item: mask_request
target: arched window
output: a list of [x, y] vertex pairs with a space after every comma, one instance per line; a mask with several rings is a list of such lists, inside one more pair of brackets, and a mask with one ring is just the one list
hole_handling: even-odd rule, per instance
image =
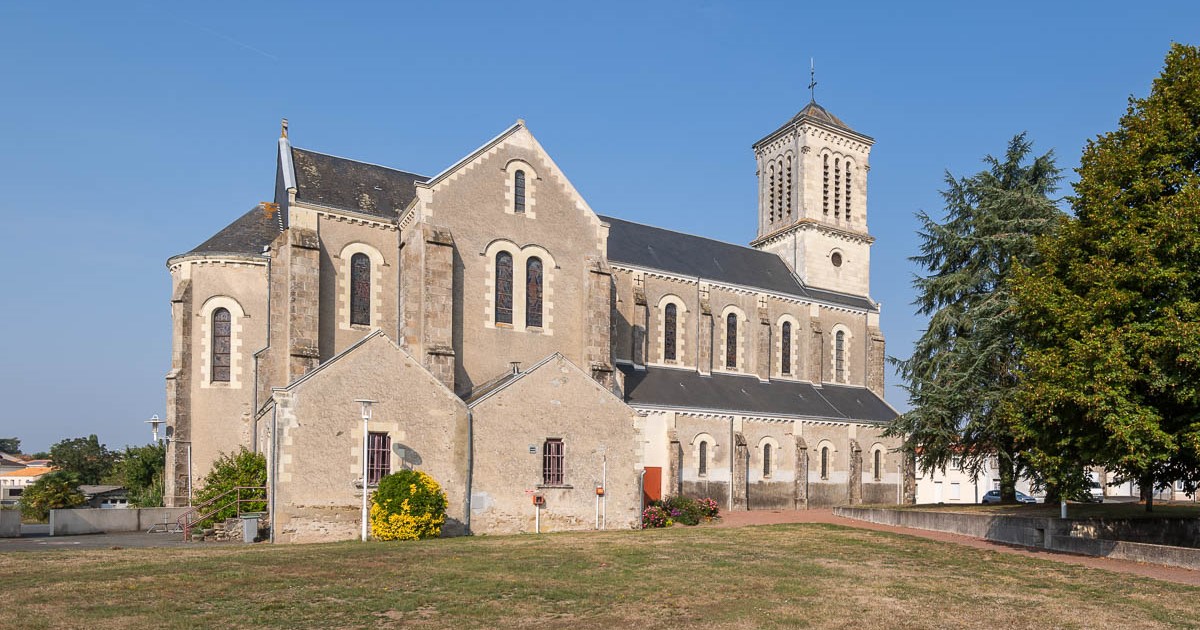
[[519, 213], [524, 213], [526, 206], [526, 176], [524, 170], [517, 170], [514, 175], [514, 212]]
[[835, 336], [835, 382], [845, 382], [845, 331], [838, 331]]
[[881, 458], [882, 451], [878, 450], [874, 450], [873, 473], [874, 481], [880, 481], [882, 472], [881, 468], [882, 464], [882, 456]]
[[821, 479], [828, 479], [829, 475], [829, 447], [821, 447], [820, 468], [820, 475]]
[[835, 218], [840, 218], [841, 212], [841, 176], [840, 159], [835, 157], [834, 164], [834, 212]]
[[771, 459], [772, 455], [772, 445], [768, 443], [763, 445], [763, 477], [769, 477], [772, 469], [772, 463]]
[[851, 217], [852, 183], [851, 184], [852, 175], [852, 164], [848, 161], [846, 162], [845, 185], [845, 217], [848, 223]]
[[729, 313], [727, 317], [726, 346], [726, 369], [737, 369], [737, 313]]
[[669, 303], [665, 306], [664, 313], [664, 359], [670, 361], [676, 360], [676, 344], [677, 322], [677, 306], [673, 303]]
[[778, 203], [778, 218], [782, 220], [784, 213], [784, 209], [787, 203], [787, 199], [784, 195], [785, 184], [784, 183], [784, 162], [782, 158], [778, 161], [779, 176], [777, 186], [779, 202]]
[[782, 326], [781, 343], [781, 372], [784, 374], [791, 374], [791, 341], [792, 331], [790, 322], [784, 322]]
[[543, 265], [541, 259], [534, 257], [527, 259], [526, 268], [526, 327], [541, 327], [543, 322], [542, 311]]
[[769, 167], [769, 201], [768, 205], [769, 211], [769, 222], [772, 223], [775, 221], [776, 200], [775, 188], [776, 182], [776, 172], [774, 162]]
[[351, 257], [350, 274], [350, 299], [351, 305], [350, 324], [355, 325], [371, 325], [371, 260], [365, 253], [356, 253]]
[[513, 316], [513, 258], [511, 254], [505, 251], [501, 251], [496, 256], [495, 298], [496, 308], [495, 319], [496, 323], [512, 324]]
[[701, 441], [699, 445], [699, 451], [698, 474], [704, 477], [707, 473], [707, 460], [708, 456], [707, 451], [707, 441]]
[[229, 382], [231, 365], [231, 314], [226, 308], [219, 308], [213, 311], [212, 320], [212, 331], [211, 382]]
[[829, 190], [830, 184], [829, 180], [830, 176], [829, 169], [829, 156], [825, 155], [823, 158], [823, 213], [828, 216], [829, 212]]
[[792, 173], [793, 169], [791, 156], [788, 155], [786, 167], [786, 183], [785, 196], [786, 214], [789, 219], [792, 214], [793, 208]]

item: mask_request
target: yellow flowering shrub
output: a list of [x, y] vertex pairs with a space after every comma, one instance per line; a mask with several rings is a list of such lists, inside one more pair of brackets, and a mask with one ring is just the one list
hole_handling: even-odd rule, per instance
[[372, 505], [370, 511], [370, 522], [373, 535], [377, 540], [415, 540], [439, 536], [445, 520], [446, 498], [438, 483], [426, 473], [413, 470], [401, 470], [396, 473], [384, 476], [372, 496]]

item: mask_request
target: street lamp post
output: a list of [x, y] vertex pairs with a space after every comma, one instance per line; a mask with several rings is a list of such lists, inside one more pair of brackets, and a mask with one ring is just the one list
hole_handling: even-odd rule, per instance
[[151, 424], [152, 428], [153, 440], [156, 445], [159, 441], [159, 426], [165, 423], [165, 421], [161, 420], [157, 414], [154, 414], [151, 419], [144, 422], [148, 424]]
[[368, 509], [367, 505], [368, 483], [368, 424], [372, 414], [372, 404], [377, 401], [366, 399], [357, 399], [353, 402], [360, 403], [363, 423], [362, 458], [362, 493], [361, 516], [361, 540], [366, 543], [368, 535]]

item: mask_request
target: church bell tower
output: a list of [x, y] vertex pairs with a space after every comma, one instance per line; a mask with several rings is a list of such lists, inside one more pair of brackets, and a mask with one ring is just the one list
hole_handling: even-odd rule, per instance
[[752, 247], [779, 255], [807, 286], [868, 297], [870, 247], [874, 239], [867, 231], [867, 176], [873, 139], [855, 131], [813, 100], [782, 126], [753, 145], [757, 162], [758, 186], [758, 230]]

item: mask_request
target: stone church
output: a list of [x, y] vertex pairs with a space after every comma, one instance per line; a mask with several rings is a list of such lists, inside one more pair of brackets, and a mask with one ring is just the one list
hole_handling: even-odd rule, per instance
[[[795, 509], [851, 503], [894, 503], [911, 500], [911, 475], [882, 426], [897, 414], [883, 399], [885, 357], [879, 305], [870, 298], [867, 179], [872, 141], [813, 102], [753, 145], [758, 177], [757, 238], [746, 247], [595, 213], [521, 120], [433, 177], [294, 147], [285, 120], [278, 146], [274, 201], [260, 203], [191, 251], [171, 258], [173, 350], [168, 376], [168, 504], [185, 505], [217, 456], [244, 447], [267, 455], [272, 533], [277, 541], [333, 540], [357, 536], [361, 495], [388, 472], [413, 467], [432, 474], [448, 493], [448, 534], [638, 527], [643, 501], [674, 495], [715, 498], [726, 510]], [[361, 399], [374, 401], [364, 422]]]

